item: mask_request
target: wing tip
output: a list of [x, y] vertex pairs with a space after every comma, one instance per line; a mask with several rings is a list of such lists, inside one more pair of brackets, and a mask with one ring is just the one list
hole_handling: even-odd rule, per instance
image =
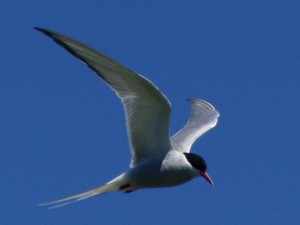
[[41, 27], [35, 26], [33, 28], [38, 31], [43, 33], [48, 36], [51, 36], [52, 32], [49, 30]]
[[211, 110], [216, 110], [214, 106], [210, 103], [209, 102], [202, 99], [194, 98], [188, 98], [187, 100], [190, 104], [195, 105], [197, 104], [202, 106], [206, 107]]

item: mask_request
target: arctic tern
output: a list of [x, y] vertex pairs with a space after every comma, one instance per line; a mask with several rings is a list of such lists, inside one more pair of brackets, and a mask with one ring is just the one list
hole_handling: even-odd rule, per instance
[[123, 191], [127, 193], [144, 188], [150, 188], [169, 187], [182, 184], [194, 178], [201, 176], [213, 186], [213, 182], [206, 171], [207, 167], [205, 160], [200, 156], [189, 152], [192, 146], [198, 138], [217, 124], [219, 113], [210, 103], [200, 99], [188, 99], [191, 106], [191, 112], [188, 120], [185, 126], [170, 138], [169, 131], [169, 123], [171, 110], [171, 106], [166, 96], [149, 80], [137, 73], [125, 67], [114, 60], [84, 44], [64, 35], [39, 27], [35, 27], [35, 29], [47, 35], [73, 55], [78, 58], [90, 67], [116, 94], [121, 99], [125, 112], [127, 130], [132, 157], [130, 167], [127, 172], [123, 173], [107, 183], [99, 187], [85, 192], [42, 204], [57, 207], [98, 195], [106, 192], [117, 191]]

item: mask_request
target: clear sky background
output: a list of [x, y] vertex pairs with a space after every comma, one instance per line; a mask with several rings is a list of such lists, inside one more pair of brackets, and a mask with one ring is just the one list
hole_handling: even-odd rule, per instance
[[[93, 1], [11, 1], [5, 0], [1, 2], [0, 26], [1, 30], [0, 39], [0, 169], [1, 189], [0, 220], [1, 225], [58, 225], [108, 224], [179, 225], [185, 224], [254, 225], [293, 225], [300, 224], [299, 134], [300, 130], [300, 1], [113, 1], [109, 0]], [[201, 98], [209, 101], [220, 111], [221, 115], [218, 125], [199, 140], [193, 147], [193, 151], [203, 156], [208, 164], [208, 171], [215, 183], [213, 188], [203, 179], [197, 179], [176, 188], [139, 190], [130, 194], [110, 193], [54, 210], [36, 206], [40, 203], [84, 191], [101, 185], [127, 169], [130, 161], [130, 156], [122, 107], [120, 101], [108, 87], [88, 68], [47, 37], [34, 30], [33, 26], [45, 27], [71, 36], [98, 49], [154, 82], [168, 97], [172, 104], [171, 133], [175, 132], [184, 125], [189, 114], [189, 107], [185, 100], [190, 97]]]

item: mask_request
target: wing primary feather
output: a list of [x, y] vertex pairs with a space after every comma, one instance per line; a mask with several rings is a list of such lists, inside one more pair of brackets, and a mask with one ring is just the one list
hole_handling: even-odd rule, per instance
[[175, 150], [183, 152], [190, 152], [191, 147], [198, 138], [216, 125], [219, 117], [219, 112], [215, 109], [213, 105], [206, 101], [201, 99], [187, 99], [191, 106], [191, 112], [188, 120], [185, 126], [174, 135], [172, 136], [171, 141], [172, 139], [172, 144]]
[[128, 137], [132, 155], [131, 166], [134, 166], [146, 158], [161, 155], [165, 155], [172, 147], [169, 132], [169, 124], [171, 108], [169, 101], [165, 96], [151, 81], [127, 68], [104, 54], [74, 39], [58, 33], [39, 27], [35, 27], [35, 29], [50, 37], [58, 44], [86, 64], [112, 89], [121, 100], [124, 106]]

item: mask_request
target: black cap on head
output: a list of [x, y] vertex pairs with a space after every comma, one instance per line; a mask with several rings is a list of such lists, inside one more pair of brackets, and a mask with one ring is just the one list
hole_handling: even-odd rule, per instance
[[191, 153], [182, 153], [184, 154], [186, 158], [193, 167], [198, 170], [202, 172], [205, 172], [207, 168], [206, 162], [205, 161], [201, 156]]

